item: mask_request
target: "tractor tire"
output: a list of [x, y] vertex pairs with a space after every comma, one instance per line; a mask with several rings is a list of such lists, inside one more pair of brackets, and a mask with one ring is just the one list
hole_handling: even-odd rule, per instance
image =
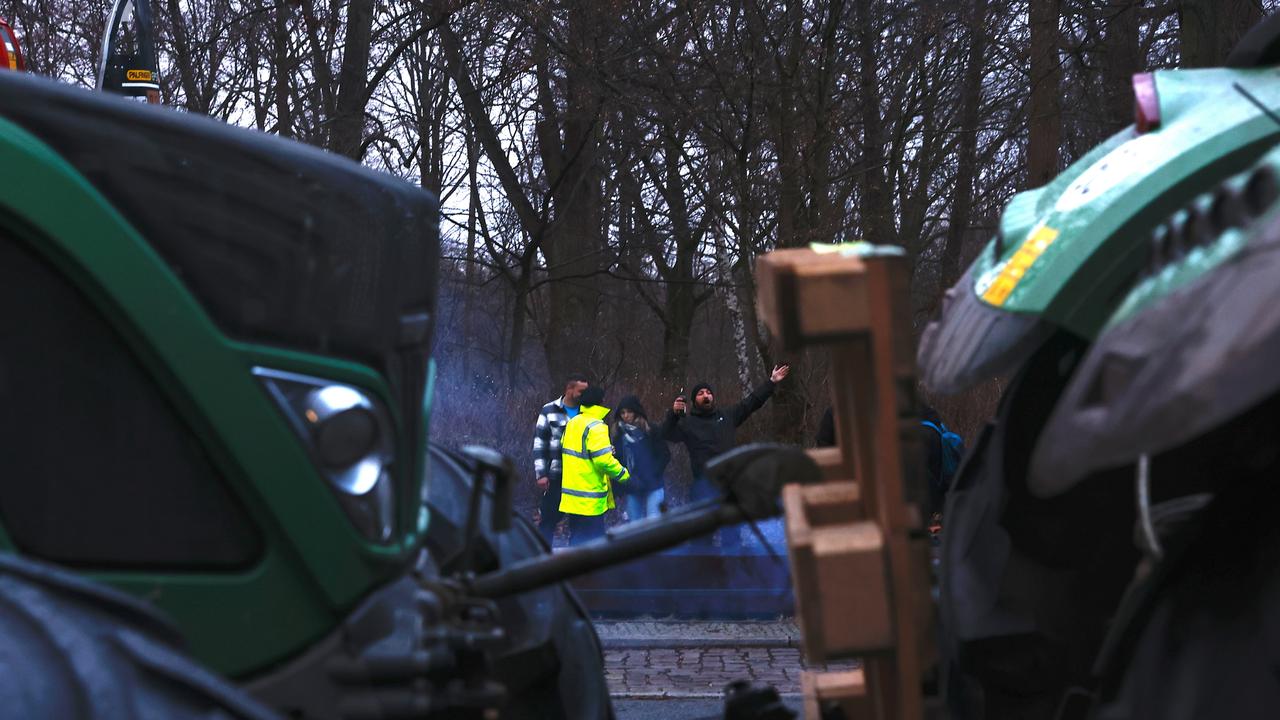
[[265, 719], [277, 717], [226, 681], [195, 663], [183, 653], [177, 630], [142, 602], [57, 568], [6, 554], [0, 554], [0, 668], [0, 703], [5, 717], [107, 720]]

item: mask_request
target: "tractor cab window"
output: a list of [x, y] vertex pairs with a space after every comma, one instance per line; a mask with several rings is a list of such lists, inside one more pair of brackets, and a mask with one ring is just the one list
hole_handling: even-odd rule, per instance
[[227, 488], [197, 438], [175, 412], [150, 375], [90, 301], [43, 258], [0, 229], [0, 522], [19, 552], [73, 566], [98, 569], [129, 568], [204, 570], [252, 564], [260, 552], [260, 537], [247, 514]]

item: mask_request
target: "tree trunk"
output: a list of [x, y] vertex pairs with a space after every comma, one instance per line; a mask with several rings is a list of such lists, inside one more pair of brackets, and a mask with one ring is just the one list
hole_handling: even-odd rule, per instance
[[1221, 66], [1237, 42], [1254, 25], [1262, 19], [1260, 4], [1254, 0], [1182, 0], [1178, 9], [1181, 67], [1188, 68]]
[[[521, 271], [514, 284], [514, 289], [511, 332], [506, 355], [507, 389], [515, 389], [519, 380], [519, 375], [523, 362], [523, 347], [531, 282], [532, 268], [536, 254], [527, 248], [521, 260]], [[553, 374], [553, 378], [561, 377]], [[534, 247], [531, 243], [528, 248]]]
[[[447, 114], [447, 80], [438, 73], [430, 57], [430, 45], [425, 37], [418, 40], [414, 59], [418, 76], [416, 87], [418, 134], [420, 184], [439, 198], [443, 191], [445, 142], [444, 137]], [[469, 151], [473, 144], [469, 142]]]
[[811, 102], [813, 106], [811, 151], [808, 155], [808, 179], [809, 215], [807, 223], [809, 241], [832, 242], [838, 240], [841, 229], [832, 203], [831, 163], [835, 136], [831, 128], [833, 102], [832, 93], [839, 70], [836, 64], [839, 48], [838, 30], [843, 19], [845, 4], [844, 0], [834, 0], [827, 6], [820, 64], [810, 70], [813, 74]]
[[[664, 195], [669, 211], [675, 248], [675, 257], [663, 279], [668, 282], [665, 289], [663, 354], [659, 374], [669, 382], [678, 382], [686, 377], [689, 363], [691, 330], [697, 305], [693, 282], [694, 257], [700, 240], [692, 226], [680, 161], [684, 137], [673, 128], [667, 125], [664, 134], [663, 177], [653, 179], [665, 185]], [[662, 252], [659, 246], [655, 251]]]
[[785, 31], [781, 33], [783, 40], [774, 62], [777, 71], [776, 92], [770, 104], [778, 172], [777, 246], [781, 248], [802, 245], [806, 234], [804, 230], [805, 207], [802, 183], [802, 162], [800, 154], [799, 123], [797, 96], [801, 80], [796, 61], [802, 45], [801, 28], [802, 24], [801, 9], [798, 0], [788, 0], [785, 4]]
[[1060, 35], [1059, 27], [1060, 15], [1060, 0], [1030, 0], [1031, 45], [1030, 52], [1030, 101], [1028, 107], [1029, 138], [1027, 151], [1028, 187], [1037, 187], [1047, 184], [1058, 172], [1062, 125], [1060, 102], [1060, 91], [1062, 72], [1058, 54]]
[[1103, 11], [1105, 15], [1103, 49], [1101, 60], [1105, 93], [1105, 114], [1104, 131], [1109, 135], [1132, 123], [1134, 115], [1133, 104], [1132, 76], [1142, 71], [1145, 65], [1139, 42], [1139, 22], [1138, 11], [1142, 4], [1139, 0], [1110, 0]]
[[859, 206], [863, 224], [863, 240], [879, 244], [899, 244], [892, 215], [892, 202], [887, 186], [884, 129], [878, 68], [878, 43], [880, 36], [870, 0], [856, 0], [854, 7], [857, 44], [859, 101], [862, 126], [860, 202]]
[[[332, 117], [335, 110], [334, 91], [334, 83], [327, 55], [327, 49], [321, 39], [319, 21], [315, 15], [314, 0], [300, 0], [299, 5], [310, 51], [312, 68], [317, 78], [311, 93], [315, 100], [313, 104], [325, 118]], [[325, 135], [322, 126], [313, 141], [320, 144]]]
[[[466, 234], [467, 242], [464, 263], [463, 314], [462, 318], [464, 337], [472, 338], [473, 297], [476, 291], [475, 270], [477, 214], [480, 208], [480, 197], [478, 181], [478, 154], [473, 129], [468, 124], [465, 129], [465, 139], [467, 150], [469, 196]], [[463, 377], [471, 377], [471, 347], [469, 343], [463, 347], [462, 368]]]
[[752, 388], [753, 368], [750, 357], [756, 352], [748, 337], [748, 320], [745, 316], [736, 288], [732, 286], [737, 278], [733, 268], [734, 264], [724, 243], [718, 241], [715, 258], [719, 276], [722, 282], [730, 283], [729, 287], [722, 288], [722, 293], [728, 314], [734, 341], [735, 356], [737, 360], [737, 375], [740, 392], [744, 395]]
[[328, 146], [329, 150], [360, 161], [362, 153], [366, 84], [369, 70], [374, 4], [373, 0], [349, 0], [346, 18], [346, 39], [338, 79], [338, 92], [334, 114], [331, 119]]
[[593, 341], [596, 309], [600, 296], [595, 275], [600, 269], [600, 251], [605, 242], [601, 234], [601, 196], [598, 169], [590, 166], [591, 160], [581, 157], [578, 161], [588, 165], [565, 175], [566, 190], [553, 199], [556, 219], [544, 238], [542, 246], [548, 264], [547, 281], [549, 296], [548, 328], [545, 344], [548, 367], [555, 378], [579, 368], [583, 361], [583, 348]]
[[659, 372], [660, 377], [669, 383], [676, 382], [687, 377], [690, 357], [690, 343], [695, 306], [691, 287], [687, 285], [668, 286], [664, 310], [663, 352]]
[[179, 81], [185, 96], [184, 108], [189, 112], [204, 114], [208, 114], [208, 102], [201, 94], [193, 65], [195, 59], [190, 48], [191, 43], [179, 0], [169, 0], [167, 4], [174, 47], [174, 61], [178, 71]]
[[[739, 373], [742, 392], [749, 392], [763, 362], [767, 347], [755, 310], [754, 293], [749, 257], [757, 251], [757, 219], [761, 213], [752, 190], [751, 178], [754, 156], [745, 140], [742, 151], [737, 158], [736, 177], [735, 218], [738, 257], [724, 277], [733, 285], [726, 290], [734, 296], [729, 305], [731, 312], [739, 315], [742, 339], [738, 347]], [[735, 344], [740, 327], [735, 323]]]
[[272, 12], [272, 38], [275, 69], [275, 82], [273, 87], [276, 116], [276, 133], [282, 137], [293, 138], [293, 118], [290, 100], [291, 94], [289, 86], [292, 67], [289, 56], [288, 5], [280, 2]]
[[548, 367], [555, 378], [582, 368], [584, 345], [594, 337], [594, 327], [599, 299], [598, 279], [605, 242], [602, 231], [602, 173], [599, 162], [599, 150], [604, 116], [600, 90], [596, 87], [595, 44], [606, 30], [606, 18], [590, 0], [574, 2], [568, 12], [568, 36], [575, 45], [562, 70], [565, 93], [563, 117], [559, 119], [550, 86], [555, 82], [549, 61], [539, 63], [540, 120], [539, 149], [552, 193], [554, 217], [547, 230], [541, 247], [546, 258], [550, 308], [545, 345]]
[[987, 0], [975, 0], [969, 20], [969, 47], [961, 98], [955, 181], [942, 259], [941, 276], [941, 289], [948, 288], [956, 282], [962, 272], [961, 263], [963, 246], [971, 224], [978, 162], [977, 153], [977, 141], [983, 95], [982, 91], [986, 60], [987, 36]]

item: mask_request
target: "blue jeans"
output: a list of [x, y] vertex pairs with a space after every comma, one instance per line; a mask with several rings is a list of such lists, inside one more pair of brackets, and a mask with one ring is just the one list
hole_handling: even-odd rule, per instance
[[660, 515], [660, 504], [665, 497], [663, 488], [657, 488], [647, 493], [631, 494], [623, 496], [623, 508], [629, 521], [634, 521]]
[[[721, 496], [722, 492], [713, 482], [704, 476], [695, 475], [690, 495], [691, 501], [695, 502], [709, 498]], [[742, 533], [743, 524], [733, 526], [721, 528], [718, 532], [722, 553], [727, 550], [734, 551], [742, 547]], [[693, 539], [689, 542], [690, 546], [704, 548], [712, 546], [712, 536], [708, 535]]]

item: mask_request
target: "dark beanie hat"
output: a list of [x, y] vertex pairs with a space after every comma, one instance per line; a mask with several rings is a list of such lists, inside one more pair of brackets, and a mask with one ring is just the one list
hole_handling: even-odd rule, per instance
[[638, 397], [633, 395], [626, 395], [617, 404], [616, 411], [620, 414], [622, 410], [630, 410], [638, 415], [647, 419], [647, 416]]
[[605, 392], [604, 388], [597, 386], [590, 386], [581, 392], [579, 399], [579, 404], [585, 406], [597, 406], [602, 404], [605, 396]]
[[699, 382], [693, 386], [689, 399], [691, 400], [695, 399], [698, 393], [702, 389], [706, 389], [714, 395], [714, 391], [711, 385], [706, 382]]

